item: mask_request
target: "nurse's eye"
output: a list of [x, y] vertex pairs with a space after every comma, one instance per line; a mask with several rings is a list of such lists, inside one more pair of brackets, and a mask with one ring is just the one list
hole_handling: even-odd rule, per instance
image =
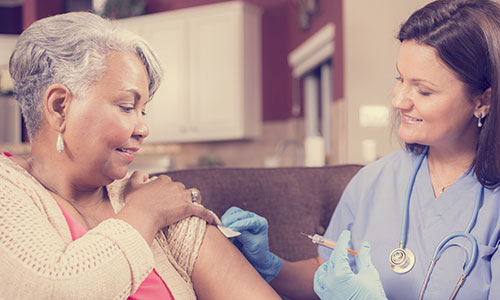
[[135, 109], [133, 106], [120, 106], [120, 109], [125, 112], [128, 113]]
[[424, 91], [420, 89], [418, 89], [417, 92], [422, 95], [424, 96], [428, 96], [432, 93]]
[[399, 76], [395, 78], [396, 80], [402, 83], [404, 82], [403, 78], [400, 76]]
[[146, 116], [147, 114], [147, 112], [145, 111], [143, 111], [141, 112], [142, 116]]

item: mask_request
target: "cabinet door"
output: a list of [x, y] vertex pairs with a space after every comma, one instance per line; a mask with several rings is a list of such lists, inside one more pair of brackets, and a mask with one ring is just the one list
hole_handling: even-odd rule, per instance
[[148, 111], [148, 121], [151, 125], [150, 142], [176, 141], [180, 139], [189, 131], [189, 111], [188, 62], [187, 25], [186, 21], [176, 20], [171, 21], [159, 23], [151, 33], [151, 40], [152, 46], [157, 52], [164, 68], [164, 74], [161, 85], [150, 104]]
[[122, 25], [147, 39], [158, 54], [165, 71], [163, 81], [152, 102], [148, 104], [146, 119], [150, 128], [149, 142], [183, 142], [236, 139], [254, 137], [260, 127], [261, 118], [260, 107], [261, 98], [260, 93], [260, 26], [253, 26], [260, 22], [260, 14], [256, 14], [252, 26], [244, 26], [252, 18], [245, 18], [247, 4], [243, 2], [229, 2], [121, 20]]
[[190, 64], [189, 80], [190, 84], [190, 120], [192, 133], [204, 139], [222, 139], [243, 137], [243, 113], [242, 104], [244, 100], [243, 90], [242, 55], [243, 51], [241, 18], [233, 12], [228, 13], [214, 13], [207, 15], [193, 17], [189, 24]]
[[146, 121], [150, 129], [150, 135], [147, 140], [149, 142], [156, 142], [175, 141], [183, 139], [190, 127], [189, 120], [189, 110], [188, 63], [189, 58], [188, 47], [187, 21], [179, 18], [173, 18], [155, 16], [152, 18], [145, 17], [126, 20], [123, 23], [128, 29], [135, 32], [145, 38], [151, 45], [153, 49], [158, 56], [164, 69], [164, 75], [160, 86], [153, 99], [147, 106], [147, 110]]

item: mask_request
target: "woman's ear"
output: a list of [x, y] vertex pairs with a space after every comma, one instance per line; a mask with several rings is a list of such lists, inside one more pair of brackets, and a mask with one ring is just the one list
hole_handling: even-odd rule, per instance
[[491, 88], [487, 88], [483, 94], [479, 96], [474, 99], [475, 104], [474, 113], [477, 116], [480, 112], [483, 118], [488, 114], [490, 109], [491, 103]]
[[70, 103], [72, 98], [72, 94], [70, 90], [64, 85], [59, 83], [55, 83], [50, 85], [45, 91], [44, 96], [44, 111], [48, 124], [55, 130], [59, 132], [63, 132], [66, 122], [65, 124], [66, 118], [65, 120], [66, 113], [69, 108]]

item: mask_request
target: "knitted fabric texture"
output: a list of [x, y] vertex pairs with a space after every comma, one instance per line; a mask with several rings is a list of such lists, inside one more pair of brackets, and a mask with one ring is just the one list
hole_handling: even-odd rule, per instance
[[[161, 248], [164, 256], [168, 259], [169, 263], [184, 280], [187, 283], [192, 287], [191, 275], [206, 228], [206, 224], [204, 220], [196, 217], [190, 217], [182, 220], [157, 233], [154, 244]], [[109, 198], [118, 200], [112, 201], [113, 207], [117, 213], [125, 204], [123, 197], [123, 190], [131, 174], [128, 174], [123, 180], [116, 181], [107, 187]], [[173, 295], [175, 299], [184, 299], [184, 294], [177, 295], [172, 291]], [[159, 275], [164, 272], [163, 268], [154, 265]], [[152, 177], [147, 181], [155, 180], [157, 177]]]
[[[204, 234], [206, 225], [203, 220], [193, 217], [181, 221], [158, 233], [151, 247], [146, 242], [137, 230], [122, 220], [110, 219], [104, 221], [73, 242], [66, 220], [56, 202], [47, 190], [33, 177], [21, 167], [8, 158], [0, 156], [0, 283], [0, 294], [3, 299], [125, 299], [136, 290], [154, 267], [159, 275], [168, 286], [176, 300], [196, 299], [190, 277]], [[116, 212], [124, 206], [121, 190], [125, 179], [108, 187], [108, 194]]]

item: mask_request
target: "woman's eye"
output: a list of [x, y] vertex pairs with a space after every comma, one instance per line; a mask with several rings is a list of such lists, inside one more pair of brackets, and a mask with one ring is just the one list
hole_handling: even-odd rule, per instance
[[428, 96], [432, 93], [424, 91], [420, 89], [416, 90], [418, 91], [418, 93], [424, 96]]
[[142, 116], [146, 116], [147, 114], [147, 112], [145, 111], [140, 112], [142, 113]]
[[133, 108], [135, 107], [124, 106], [120, 106], [121, 109], [125, 112], [129, 112], [135, 109]]
[[396, 81], [403, 82], [403, 78], [400, 76], [399, 76], [394, 79], [398, 80]]

